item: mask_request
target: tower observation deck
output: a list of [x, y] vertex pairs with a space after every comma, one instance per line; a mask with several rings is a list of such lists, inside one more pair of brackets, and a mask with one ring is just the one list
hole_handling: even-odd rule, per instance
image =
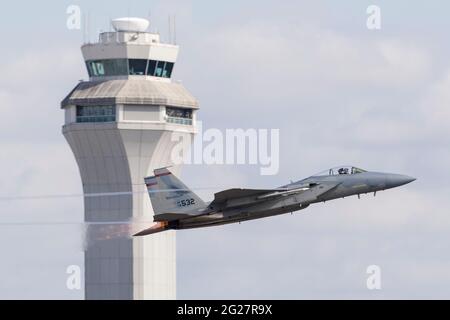
[[[170, 136], [175, 132], [179, 135], [194, 135], [198, 102], [182, 85], [171, 80], [179, 49], [177, 45], [162, 43], [159, 34], [147, 32], [148, 20], [136, 18], [124, 18], [111, 21], [115, 31], [100, 33], [98, 43], [85, 44], [81, 47], [90, 81], [79, 82], [60, 104], [65, 113], [65, 121], [62, 131], [73, 152], [80, 172], [84, 194], [84, 220], [90, 222], [122, 221], [134, 219], [152, 221], [153, 212], [143, 181], [144, 177], [152, 174], [153, 169], [171, 165], [171, 152], [176, 143]], [[84, 267], [84, 287], [86, 299], [176, 299], [176, 247], [174, 230], [149, 237], [111, 239], [92, 243], [86, 247]], [[118, 193], [120, 195], [91, 197], [85, 195], [92, 193]], [[170, 170], [179, 171], [176, 166]]]

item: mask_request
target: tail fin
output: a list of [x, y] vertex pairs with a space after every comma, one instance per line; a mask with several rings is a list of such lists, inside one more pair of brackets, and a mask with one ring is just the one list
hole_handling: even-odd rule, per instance
[[185, 185], [166, 168], [163, 168], [154, 170], [154, 176], [145, 178], [145, 182], [149, 193], [154, 212], [154, 221], [166, 221], [177, 220], [182, 218], [200, 214], [206, 207], [204, 201]]

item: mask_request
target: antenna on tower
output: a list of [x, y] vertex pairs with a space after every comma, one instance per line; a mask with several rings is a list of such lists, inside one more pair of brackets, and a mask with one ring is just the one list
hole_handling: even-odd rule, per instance
[[[130, 17], [130, 2], [128, 5], [128, 11], [127, 9], [128, 14], [128, 18]], [[128, 21], [127, 29], [129, 30], [130, 28], [130, 19], [128, 19]]]
[[174, 43], [176, 46], [176, 41], [177, 43], [176, 38], [176, 15], [174, 15], [173, 20], [174, 36]]
[[150, 23], [150, 28], [149, 26], [150, 29], [149, 30], [151, 33], [151, 10], [149, 10], [148, 13], [148, 19]]
[[83, 25], [84, 23], [83, 28], [83, 44], [87, 43], [86, 42], [86, 35], [87, 23], [86, 16], [87, 15], [83, 14]]
[[168, 18], [168, 41], [171, 45], [172, 41], [171, 28], [171, 18], [169, 13]]
[[90, 43], [90, 15], [88, 11], [87, 16], [87, 43]]

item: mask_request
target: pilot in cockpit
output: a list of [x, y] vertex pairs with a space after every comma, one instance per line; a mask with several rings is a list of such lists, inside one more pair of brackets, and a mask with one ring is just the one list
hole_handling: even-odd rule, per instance
[[348, 168], [340, 168], [339, 170], [338, 168], [338, 173], [341, 174], [348, 174]]

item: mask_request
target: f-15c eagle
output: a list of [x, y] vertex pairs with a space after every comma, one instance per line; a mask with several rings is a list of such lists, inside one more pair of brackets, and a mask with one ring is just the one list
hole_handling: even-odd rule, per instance
[[144, 179], [149, 193], [154, 212], [154, 221], [157, 222], [153, 226], [138, 233], [134, 236], [142, 236], [173, 229], [187, 229], [220, 225], [267, 217], [305, 209], [311, 204], [350, 196], [379, 191], [400, 186], [411, 182], [416, 179], [405, 175], [374, 172], [370, 172], [351, 166], [341, 166], [324, 171], [305, 179], [272, 189], [250, 189], [234, 188], [215, 193], [213, 201], [206, 203], [184, 184], [166, 168], [154, 169], [154, 175]]

